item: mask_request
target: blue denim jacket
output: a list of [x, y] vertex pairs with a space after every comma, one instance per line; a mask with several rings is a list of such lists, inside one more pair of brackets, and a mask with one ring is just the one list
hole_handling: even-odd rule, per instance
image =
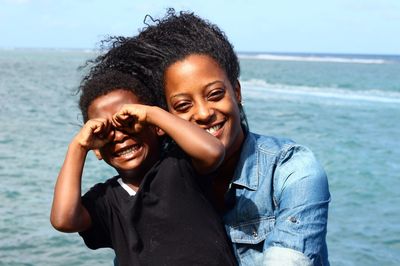
[[330, 196], [326, 174], [310, 150], [289, 140], [259, 135], [249, 132], [246, 137], [232, 183], [226, 195], [226, 204], [234, 206], [223, 215], [226, 230], [232, 242], [235, 253], [240, 265], [329, 265], [326, 242], [328, 207]]

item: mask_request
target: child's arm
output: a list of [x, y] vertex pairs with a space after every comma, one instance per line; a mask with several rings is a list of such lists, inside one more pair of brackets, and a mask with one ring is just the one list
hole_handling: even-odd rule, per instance
[[50, 219], [51, 223], [55, 229], [64, 232], [78, 232], [83, 231], [91, 226], [91, 219], [88, 212], [81, 202], [81, 183], [82, 173], [87, 153], [90, 149], [98, 149], [105, 145], [112, 137], [114, 131], [110, 131], [110, 123], [106, 120], [100, 118], [95, 120], [89, 120], [71, 142], [68, 149], [64, 162], [59, 174], [55, 187]]
[[116, 127], [124, 127], [128, 128], [132, 131], [137, 132], [141, 130], [142, 125], [147, 124], [156, 126], [170, 136], [192, 159], [193, 165], [197, 172], [201, 174], [206, 174], [216, 170], [224, 158], [225, 152], [224, 146], [218, 139], [196, 125], [190, 122], [180, 118], [158, 107], [135, 104], [130, 104], [122, 107], [120, 111], [113, 116], [113, 122]]

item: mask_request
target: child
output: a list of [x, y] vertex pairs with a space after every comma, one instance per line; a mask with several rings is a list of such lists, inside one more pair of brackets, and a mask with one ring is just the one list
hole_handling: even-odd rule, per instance
[[[195, 173], [206, 174], [216, 169], [223, 158], [224, 148], [218, 140], [204, 130], [157, 107], [151, 106], [154, 102], [149, 91], [133, 76], [115, 71], [109, 71], [91, 76], [83, 81], [80, 107], [86, 123], [70, 143], [67, 154], [56, 183], [50, 222], [58, 230], [64, 232], [79, 232], [88, 247], [92, 249], [107, 247], [114, 249], [120, 265], [236, 265], [220, 219], [202, 193], [201, 186], [202, 180], [196, 177]], [[86, 155], [89, 150], [93, 150], [98, 159], [102, 159], [117, 170], [118, 175], [102, 183], [96, 184], [81, 198], [81, 178]], [[186, 155], [176, 146], [165, 155], [161, 153], [161, 137], [165, 132], [188, 154]]]

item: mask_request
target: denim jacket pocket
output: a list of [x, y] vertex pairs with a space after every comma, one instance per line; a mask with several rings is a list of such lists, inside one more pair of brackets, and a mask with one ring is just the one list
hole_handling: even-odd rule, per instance
[[271, 231], [274, 225], [275, 221], [275, 217], [263, 217], [265, 218], [260, 218], [240, 223], [234, 226], [229, 226], [229, 234], [233, 243], [244, 244], [257, 244], [265, 240], [267, 236]]

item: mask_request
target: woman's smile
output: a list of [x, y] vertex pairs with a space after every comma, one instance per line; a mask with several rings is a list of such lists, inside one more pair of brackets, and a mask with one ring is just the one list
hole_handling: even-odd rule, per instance
[[204, 128], [207, 132], [214, 136], [218, 138], [221, 136], [223, 129], [223, 127], [225, 123], [225, 121], [223, 121], [223, 122], [212, 125]]

